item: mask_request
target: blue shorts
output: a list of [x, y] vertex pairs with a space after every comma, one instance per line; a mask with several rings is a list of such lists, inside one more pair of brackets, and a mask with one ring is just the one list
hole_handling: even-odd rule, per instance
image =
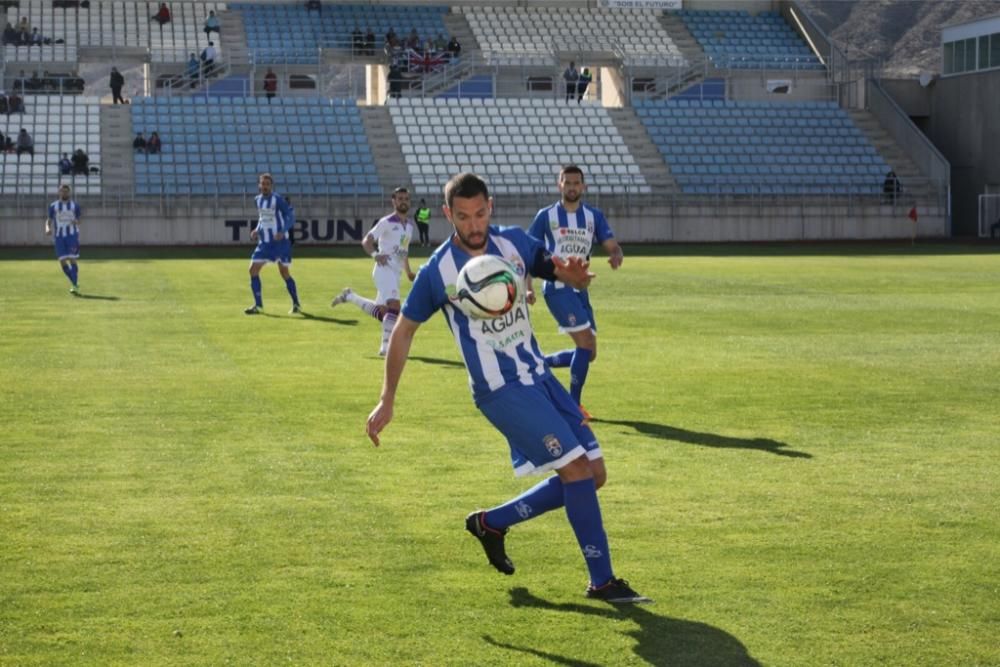
[[559, 325], [560, 333], [568, 333], [590, 329], [596, 333], [597, 327], [587, 291], [576, 291], [571, 288], [564, 288], [550, 291], [544, 295], [547, 307]]
[[264, 242], [259, 242], [251, 257], [251, 263], [276, 262], [285, 266], [292, 264], [290, 239], [286, 238], [280, 241]]
[[515, 475], [538, 474], [561, 468], [584, 454], [591, 460], [603, 457], [593, 430], [583, 424], [583, 416], [577, 404], [556, 378], [550, 375], [534, 385], [510, 385], [489, 396], [478, 408], [496, 428], [507, 438]]
[[77, 259], [79, 256], [79, 235], [66, 235], [68, 236], [55, 237], [54, 241], [55, 245], [55, 253], [58, 260], [67, 259]]

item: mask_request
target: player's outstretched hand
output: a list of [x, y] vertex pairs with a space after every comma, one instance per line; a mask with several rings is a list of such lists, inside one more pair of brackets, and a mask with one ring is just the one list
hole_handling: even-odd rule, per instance
[[380, 433], [391, 421], [393, 412], [391, 404], [387, 404], [382, 401], [380, 401], [370, 414], [366, 424], [366, 433], [376, 447], [380, 446]]
[[589, 262], [578, 257], [570, 257], [564, 260], [554, 256], [552, 258], [555, 268], [556, 277], [561, 281], [577, 289], [586, 289], [595, 275], [588, 271], [589, 267]]
[[416, 273], [409, 271], [408, 274], [408, 279], [412, 282], [414, 281], [416, 277]]
[[608, 263], [613, 270], [617, 270], [621, 266], [623, 262], [623, 254], [620, 250], [611, 254], [608, 259]]

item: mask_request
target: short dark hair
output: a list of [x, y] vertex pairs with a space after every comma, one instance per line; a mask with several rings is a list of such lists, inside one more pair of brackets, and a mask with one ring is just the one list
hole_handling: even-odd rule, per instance
[[577, 174], [581, 176], [581, 180], [585, 180], [583, 170], [578, 166], [574, 164], [570, 164], [562, 167], [562, 168], [559, 174], [559, 180], [562, 180], [565, 175], [570, 174]]
[[480, 194], [488, 201], [490, 197], [488, 188], [484, 180], [475, 174], [468, 172], [464, 172], [456, 175], [449, 180], [444, 188], [444, 196], [447, 206], [451, 209], [454, 197], [473, 198]]
[[409, 191], [408, 188], [404, 186], [400, 186], [394, 189], [392, 194], [395, 195], [401, 193], [407, 193], [408, 195]]

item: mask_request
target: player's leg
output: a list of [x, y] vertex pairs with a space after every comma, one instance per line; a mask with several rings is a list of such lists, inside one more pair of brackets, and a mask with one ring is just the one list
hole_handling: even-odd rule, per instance
[[589, 371], [589, 367], [592, 361], [596, 360], [597, 352], [597, 345], [595, 332], [590, 328], [582, 330], [568, 332], [575, 344], [570, 363], [570, 393], [578, 405], [582, 404], [582, 391]]
[[297, 291], [297, 287], [295, 282], [290, 273], [290, 269], [291, 259], [289, 250], [287, 258], [283, 260], [279, 260], [278, 266], [279, 272], [285, 283], [288, 292], [292, 301], [292, 307], [289, 313], [300, 313], [301, 309]]
[[59, 261], [61, 269], [66, 277], [70, 282], [72, 286], [73, 283], [73, 276], [71, 267], [69, 259], [65, 258], [61, 258]]
[[[261, 269], [267, 262], [263, 260], [252, 259], [249, 269], [250, 283], [251, 290], [254, 298], [254, 304], [244, 310], [245, 314], [257, 314], [263, 306], [262, 301], [262, 286], [260, 276]], [[257, 256], [256, 250], [253, 256]]]
[[579, 293], [568, 289], [560, 289], [545, 295], [546, 305], [558, 324], [561, 332], [569, 333], [574, 342], [574, 348], [560, 351], [546, 356], [546, 364], [551, 368], [570, 367], [571, 371], [570, 391], [579, 404], [590, 363], [596, 356], [596, 328], [586, 292]]

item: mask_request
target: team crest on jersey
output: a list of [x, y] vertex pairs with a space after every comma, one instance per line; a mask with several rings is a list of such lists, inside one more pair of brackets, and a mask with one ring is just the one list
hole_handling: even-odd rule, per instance
[[523, 278], [526, 274], [526, 270], [523, 261], [518, 257], [511, 258], [505, 257], [503, 258], [514, 267], [516, 272], [518, 276]]
[[571, 313], [568, 315], [568, 319], [570, 326], [575, 326], [577, 321], [576, 315]]
[[558, 220], [550, 220], [550, 229], [555, 230], [559, 227], [559, 223]]
[[551, 456], [556, 457], [560, 456], [562, 453], [562, 446], [554, 434], [549, 434], [543, 437], [543, 443]]

